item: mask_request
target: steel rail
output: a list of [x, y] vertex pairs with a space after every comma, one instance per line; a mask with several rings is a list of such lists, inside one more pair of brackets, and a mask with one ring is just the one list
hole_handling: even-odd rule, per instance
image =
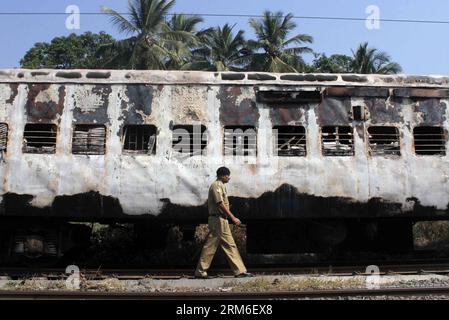
[[316, 298], [337, 298], [385, 296], [415, 296], [432, 295], [434, 296], [449, 295], [449, 287], [410, 287], [408, 288], [352, 289], [326, 290], [283, 291], [247, 292], [142, 292], [110, 292], [76, 291], [7, 291], [9, 290], [0, 291], [0, 300], [177, 300], [181, 299], [186, 300], [261, 300], [278, 300]]

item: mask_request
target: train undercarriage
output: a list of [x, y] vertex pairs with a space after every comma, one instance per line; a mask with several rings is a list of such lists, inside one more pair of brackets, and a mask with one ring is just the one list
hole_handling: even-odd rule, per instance
[[[342, 254], [369, 252], [380, 254], [403, 253], [412, 253], [414, 249], [413, 225], [418, 221], [410, 219], [353, 219], [344, 219], [260, 220], [246, 221], [244, 239], [245, 253], [250, 255], [303, 254], [331, 254], [335, 256]], [[0, 264], [17, 263], [34, 266], [39, 265], [50, 265], [68, 257], [72, 258], [89, 249], [91, 243], [93, 228], [93, 224], [84, 222], [70, 222], [52, 219], [7, 219], [3, 218], [0, 227]], [[175, 226], [181, 235], [176, 241], [197, 241], [196, 245], [200, 248], [202, 243], [195, 240], [195, 230], [199, 222], [189, 223], [178, 225], [171, 221], [160, 221], [156, 219], [123, 222], [128, 226], [132, 225], [132, 233], [131, 246], [154, 250], [165, 250], [167, 243], [167, 236], [170, 230]], [[114, 221], [100, 221], [107, 224], [118, 225]]]

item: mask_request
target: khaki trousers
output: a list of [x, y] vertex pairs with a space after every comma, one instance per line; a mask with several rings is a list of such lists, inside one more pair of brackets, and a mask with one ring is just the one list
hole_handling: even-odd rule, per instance
[[210, 216], [208, 222], [209, 229], [210, 231], [202, 250], [200, 259], [197, 266], [195, 273], [196, 276], [206, 276], [216, 251], [220, 245], [224, 252], [232, 270], [235, 275], [246, 272], [247, 271], [245, 267], [234, 240], [229, 225], [228, 220], [218, 217]]

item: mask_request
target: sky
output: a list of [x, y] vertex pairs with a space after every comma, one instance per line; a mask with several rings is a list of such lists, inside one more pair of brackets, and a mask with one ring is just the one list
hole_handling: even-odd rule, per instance
[[[351, 55], [351, 49], [355, 49], [361, 42], [367, 42], [371, 46], [388, 53], [394, 61], [400, 63], [405, 74], [434, 74], [449, 75], [449, 43], [447, 35], [449, 32], [449, 1], [444, 0], [278, 0], [177, 0], [172, 13], [183, 13], [245, 15], [261, 15], [264, 10], [279, 11], [301, 17], [305, 16], [367, 18], [374, 11], [367, 12], [368, 6], [377, 6], [380, 19], [390, 19], [447, 21], [448, 23], [404, 23], [380, 21], [379, 28], [367, 28], [364, 21], [323, 20], [299, 18], [295, 20], [297, 27], [294, 33], [304, 33], [313, 36], [314, 42], [310, 46], [314, 51], [329, 55], [337, 53]], [[127, 12], [127, 0], [1, 0], [0, 5], [0, 37], [2, 45], [0, 51], [0, 69], [17, 68], [22, 57], [36, 42], [48, 42], [55, 37], [75, 33], [106, 31], [118, 39], [126, 37], [115, 30], [106, 15], [82, 15], [89, 12], [100, 12], [100, 6], [104, 5], [121, 12]], [[252, 38], [254, 34], [249, 26], [247, 17], [216, 17], [206, 16], [202, 27], [222, 25], [226, 23], [235, 24], [235, 28], [244, 30], [247, 38]], [[79, 30], [67, 30], [66, 25], [67, 15], [11, 15], [7, 13], [65, 12], [69, 5], [77, 5], [81, 13]], [[311, 61], [312, 55], [305, 55], [306, 61]]]

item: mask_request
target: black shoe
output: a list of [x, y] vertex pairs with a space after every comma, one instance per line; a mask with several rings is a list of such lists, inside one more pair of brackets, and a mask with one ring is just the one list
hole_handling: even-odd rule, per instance
[[252, 273], [244, 272], [242, 273], [241, 273], [237, 275], [234, 276], [237, 278], [241, 278], [254, 277], [254, 275]]

